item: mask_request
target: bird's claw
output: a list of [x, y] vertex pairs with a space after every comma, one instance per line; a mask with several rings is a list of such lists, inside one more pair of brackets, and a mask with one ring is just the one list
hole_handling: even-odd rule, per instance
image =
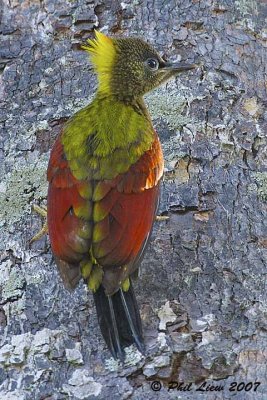
[[157, 220], [155, 221], [164, 221], [169, 219], [169, 216], [163, 215], [157, 215], [155, 219]]
[[[38, 233], [32, 237], [29, 243], [30, 245], [34, 242], [40, 240], [44, 235], [48, 233], [48, 230], [47, 219], [44, 224]], [[37, 206], [39, 205], [34, 204], [32, 207], [32, 210], [36, 212], [40, 215], [46, 219], [47, 217], [47, 209], [45, 206], [41, 207]]]

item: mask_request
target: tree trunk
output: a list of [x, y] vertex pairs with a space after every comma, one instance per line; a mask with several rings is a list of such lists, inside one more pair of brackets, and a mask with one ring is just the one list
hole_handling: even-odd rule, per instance
[[[267, 233], [266, 224], [267, 179], [266, 142], [266, 6], [264, 0], [190, 0], [150, 1], [20, 0], [0, 0], [0, 216], [1, 273], [0, 278], [0, 400], [117, 399], [203, 399], [203, 392], [197, 390], [202, 383], [208, 399], [266, 399], [267, 331], [266, 262]], [[48, 236], [29, 247], [29, 241], [42, 225], [41, 217], [31, 212], [31, 204], [45, 205], [47, 185], [45, 176], [50, 149], [64, 122], [76, 111], [90, 102], [96, 87], [96, 81], [84, 52], [80, 50], [80, 44], [93, 35], [94, 27], [110, 35], [139, 36], [148, 41], [168, 57], [201, 63], [203, 67], [187, 73], [147, 96], [146, 100], [163, 145], [166, 165], [159, 213], [169, 219], [156, 221], [150, 245], [143, 261], [141, 274], [135, 285], [144, 327], [147, 355], [142, 358], [135, 348], [128, 348], [125, 366], [112, 360], [101, 336], [91, 295], [82, 283], [74, 292], [66, 291], [58, 275], [51, 253]]]

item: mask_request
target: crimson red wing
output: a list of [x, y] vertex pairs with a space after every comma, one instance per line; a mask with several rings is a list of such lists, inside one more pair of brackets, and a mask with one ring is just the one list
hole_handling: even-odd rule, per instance
[[159, 190], [159, 184], [154, 187], [139, 193], [132, 193], [130, 194], [118, 192], [117, 189], [113, 189], [107, 196], [106, 201], [110, 196], [117, 197], [113, 207], [109, 212], [109, 214], [105, 217], [105, 221], [108, 221], [109, 230], [108, 234], [105, 233], [103, 240], [93, 244], [93, 253], [100, 265], [107, 266], [119, 266], [127, 264], [133, 261], [138, 255], [144, 242], [149, 234], [152, 227], [158, 202]]
[[96, 203], [96, 215], [102, 215], [101, 226], [96, 226], [100, 231], [95, 240], [94, 235], [92, 245], [94, 257], [96, 258], [100, 265], [108, 267], [117, 267], [134, 263], [136, 259], [138, 259], [152, 228], [157, 208], [159, 195], [159, 183], [163, 170], [163, 162], [161, 150], [158, 139], [156, 139], [151, 149], [143, 155], [137, 163], [132, 165], [128, 172], [122, 175], [120, 180], [116, 180], [115, 186], [111, 181], [105, 181], [101, 183], [102, 187], [102, 192], [106, 194]]
[[89, 201], [81, 197], [79, 190], [82, 183], [76, 180], [68, 167], [68, 164], [65, 158], [62, 144], [59, 137], [52, 150], [49, 163], [47, 175], [49, 180], [48, 199], [48, 227], [52, 250], [54, 254], [57, 258], [73, 264], [78, 263], [90, 249], [91, 239], [89, 222], [79, 218], [75, 215], [75, 209], [86, 206]]

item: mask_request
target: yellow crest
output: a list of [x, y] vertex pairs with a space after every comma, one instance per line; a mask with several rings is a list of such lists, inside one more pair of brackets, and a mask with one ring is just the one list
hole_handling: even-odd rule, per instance
[[88, 39], [86, 45], [80, 46], [90, 54], [90, 59], [98, 75], [99, 85], [99, 91], [110, 92], [110, 83], [111, 71], [114, 63], [116, 52], [113, 40], [102, 33], [95, 30], [95, 39]]

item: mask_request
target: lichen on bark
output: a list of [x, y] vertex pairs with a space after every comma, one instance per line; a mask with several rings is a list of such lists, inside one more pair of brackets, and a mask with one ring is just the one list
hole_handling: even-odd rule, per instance
[[[223, 385], [224, 391], [208, 394], [210, 399], [230, 398], [229, 386], [231, 382], [262, 382], [257, 391], [246, 392], [246, 399], [264, 400], [266, 396], [266, 331], [267, 327], [266, 266], [267, 231], [266, 226], [266, 172], [267, 164], [265, 71], [266, 67], [266, 5], [264, 1], [155, 1], [133, 2], [68, 0], [18, 1], [0, 1], [0, 240], [0, 398], [5, 400], [114, 398], [119, 399], [141, 399], [160, 398], [202, 399], [204, 394], [195, 392], [196, 384], [205, 380]], [[30, 213], [32, 203], [45, 204], [46, 186], [45, 171], [51, 147], [64, 122], [77, 110], [90, 102], [97, 84], [86, 56], [80, 49], [81, 42], [92, 35], [95, 27], [109, 34], [143, 37], [170, 59], [199, 62], [202, 67], [179, 78], [145, 97], [163, 145], [166, 166], [159, 212], [170, 219], [156, 222], [149, 248], [143, 261], [141, 275], [135, 286], [144, 326], [147, 355], [143, 358], [133, 346], [127, 350], [127, 361], [124, 367], [112, 360], [100, 334], [92, 299], [82, 284], [72, 293], [66, 292], [56, 271], [47, 236], [29, 248], [29, 241], [43, 223], [38, 216]], [[170, 380], [193, 384], [193, 393], [167, 391]], [[151, 381], [160, 381], [163, 387], [157, 394], [151, 390]], [[244, 400], [243, 391], [234, 393], [237, 400]]]

